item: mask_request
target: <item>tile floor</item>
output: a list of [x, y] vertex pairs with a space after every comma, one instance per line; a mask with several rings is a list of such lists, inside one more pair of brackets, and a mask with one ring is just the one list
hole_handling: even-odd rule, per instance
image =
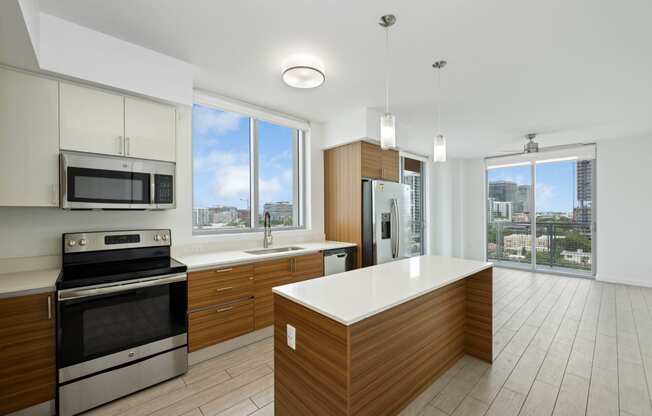
[[[463, 358], [437, 380], [402, 412], [402, 416], [489, 415], [612, 415], [627, 416], [652, 415], [652, 289], [602, 283], [594, 281], [503, 269], [494, 269], [494, 364], [490, 365], [468, 356]], [[93, 415], [174, 416], [261, 416], [273, 415], [273, 352], [270, 338], [193, 366], [186, 375], [89, 412]]]

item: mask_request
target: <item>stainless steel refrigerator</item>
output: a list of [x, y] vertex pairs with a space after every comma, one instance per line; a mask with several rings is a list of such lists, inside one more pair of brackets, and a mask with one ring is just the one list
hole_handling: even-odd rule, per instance
[[408, 257], [409, 253], [409, 237], [411, 229], [411, 197], [409, 185], [392, 182], [377, 180], [362, 180], [362, 216], [362, 246], [363, 266], [367, 266], [384, 263]]

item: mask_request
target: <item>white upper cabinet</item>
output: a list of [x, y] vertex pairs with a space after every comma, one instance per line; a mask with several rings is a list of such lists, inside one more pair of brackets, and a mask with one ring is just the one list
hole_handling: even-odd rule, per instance
[[86, 87], [60, 82], [60, 141], [61, 149], [115, 155], [123, 155], [125, 150], [124, 135], [124, 96]]
[[125, 139], [127, 155], [139, 158], [169, 161], [175, 161], [175, 124], [176, 112], [174, 107], [130, 97], [125, 97]]
[[176, 112], [174, 107], [154, 102], [87, 87], [60, 82], [60, 137], [61, 149], [166, 161], [175, 161], [176, 148], [175, 141], [176, 133], [175, 122]]
[[0, 206], [31, 206], [50, 207], [59, 205], [58, 191], [59, 177], [58, 161], [59, 151], [58, 106], [58, 81], [5, 69], [0, 67]]

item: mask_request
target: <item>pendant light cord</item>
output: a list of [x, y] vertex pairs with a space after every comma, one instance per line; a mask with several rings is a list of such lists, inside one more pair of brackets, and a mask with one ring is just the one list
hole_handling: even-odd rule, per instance
[[386, 28], [386, 33], [385, 56], [385, 112], [387, 115], [389, 112], [389, 71], [390, 54], [389, 49], [389, 25]]
[[437, 134], [441, 136], [441, 93], [442, 95], [441, 86], [441, 67], [437, 67], [437, 88], [438, 92], [437, 103]]

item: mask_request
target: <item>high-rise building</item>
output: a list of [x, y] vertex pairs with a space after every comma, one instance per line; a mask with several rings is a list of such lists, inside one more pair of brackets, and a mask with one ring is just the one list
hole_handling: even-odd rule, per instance
[[493, 198], [489, 198], [488, 217], [489, 222], [512, 222], [512, 211], [513, 209], [512, 202], [498, 201]]
[[531, 185], [518, 185], [517, 191], [515, 197], [513, 209], [514, 209], [514, 212], [529, 213], [530, 211]]
[[197, 227], [200, 226], [206, 226], [211, 225], [212, 221], [211, 220], [211, 214], [208, 208], [193, 208], [193, 226]]
[[489, 183], [489, 193], [488, 197], [493, 198], [497, 201], [510, 202], [516, 202], [516, 195], [518, 190], [518, 186], [516, 182], [504, 180], [499, 180], [497, 181], [493, 181]]
[[581, 160], [577, 162], [576, 170], [577, 196], [577, 207], [574, 208], [574, 218], [575, 222], [580, 223], [590, 224], [592, 220], [592, 196], [593, 174], [593, 160]]
[[279, 221], [286, 222], [292, 221], [293, 213], [293, 203], [286, 201], [281, 201], [279, 202], [272, 202], [264, 204], [264, 212], [269, 212], [271, 220], [275, 221]]

